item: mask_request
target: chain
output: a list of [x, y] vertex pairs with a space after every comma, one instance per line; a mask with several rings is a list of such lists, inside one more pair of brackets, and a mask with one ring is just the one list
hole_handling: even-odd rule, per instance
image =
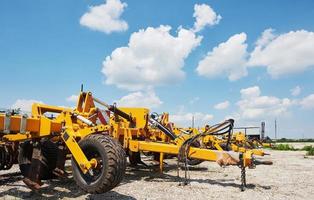
[[185, 158], [185, 165], [184, 163], [185, 171], [185, 176], [184, 185], [188, 185], [189, 184], [189, 180], [190, 178], [188, 164], [188, 159], [186, 155]]
[[239, 166], [241, 170], [241, 191], [244, 191], [247, 186], [246, 183], [246, 171], [243, 160], [243, 154], [240, 154], [240, 162]]
[[241, 191], [244, 191], [247, 185], [246, 184], [246, 170], [244, 166], [241, 166]]
[[184, 186], [189, 184], [190, 175], [189, 175], [188, 158], [188, 154], [189, 148], [185, 146], [183, 147], [181, 147], [181, 148], [178, 155], [177, 168], [177, 175], [179, 179], [180, 177], [180, 173], [179, 175], [180, 167], [180, 162], [181, 160], [184, 164], [184, 181], [178, 184], [181, 186]]

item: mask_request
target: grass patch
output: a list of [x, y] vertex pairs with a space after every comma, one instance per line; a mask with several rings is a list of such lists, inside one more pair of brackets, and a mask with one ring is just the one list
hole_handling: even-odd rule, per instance
[[288, 142], [293, 143], [298, 142], [296, 143], [303, 142], [314, 142], [314, 139], [313, 138], [303, 139], [294, 139], [280, 138], [282, 139], [277, 139], [276, 142], [280, 142], [284, 143]]
[[308, 146], [305, 146], [301, 149], [307, 151], [307, 154], [306, 155], [310, 156], [314, 156], [314, 146], [310, 145], [306, 145]]
[[286, 144], [278, 144], [274, 146], [273, 149], [277, 150], [286, 151], [296, 151], [299, 149], [295, 149], [292, 145]]
[[314, 156], [314, 146], [312, 145], [307, 145], [305, 146], [301, 149], [295, 148], [291, 145], [287, 144], [278, 144], [271, 148], [275, 149], [273, 150], [289, 151], [304, 151], [308, 152], [305, 154], [308, 156]]

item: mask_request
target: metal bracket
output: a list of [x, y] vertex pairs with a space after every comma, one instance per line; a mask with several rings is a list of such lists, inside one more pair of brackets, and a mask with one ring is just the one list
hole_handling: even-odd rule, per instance
[[20, 129], [20, 133], [24, 134], [25, 132], [26, 134], [27, 119], [28, 115], [27, 117], [27, 114], [23, 114], [21, 117]]
[[3, 133], [8, 134], [10, 133], [11, 117], [11, 113], [10, 112], [6, 112], [4, 120], [4, 128]]

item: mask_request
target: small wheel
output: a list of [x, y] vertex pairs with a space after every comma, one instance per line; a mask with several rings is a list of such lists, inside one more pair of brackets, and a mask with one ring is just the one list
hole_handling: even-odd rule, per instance
[[[44, 141], [41, 145], [42, 154], [43, 158], [41, 164], [40, 178], [43, 180], [53, 178], [54, 176], [52, 172], [56, 166], [57, 157], [57, 153], [58, 149], [56, 144], [48, 140]], [[20, 144], [18, 158], [19, 167], [22, 174], [25, 177], [29, 176], [31, 165], [33, 146], [30, 142], [31, 141], [27, 141]]]
[[4, 146], [0, 146], [0, 170], [3, 170], [5, 167], [5, 151]]
[[203, 160], [193, 159], [188, 159], [187, 164], [193, 166], [198, 165], [203, 162]]
[[99, 134], [93, 134], [87, 136], [78, 143], [88, 160], [95, 158], [97, 161], [97, 167], [93, 170], [93, 176], [88, 173], [84, 174], [79, 167], [79, 166], [72, 156], [72, 163], [73, 175], [74, 179], [79, 187], [84, 191], [90, 193], [104, 193], [112, 189], [118, 185], [122, 180], [124, 176], [125, 172], [126, 164], [126, 156], [124, 151], [122, 147], [119, 142], [111, 138], [111, 137]]
[[[203, 160], [188, 158], [187, 160], [187, 164], [193, 166], [198, 165], [203, 162]], [[198, 149], [201, 145], [199, 141], [196, 141], [192, 143], [191, 146], [192, 147], [198, 147]]]
[[15, 158], [16, 156], [12, 148], [12, 146], [4, 146], [2, 154], [3, 152], [4, 154], [4, 160], [2, 160], [2, 161], [4, 165], [3, 164], [3, 169], [6, 170], [10, 169], [13, 165], [16, 158]]

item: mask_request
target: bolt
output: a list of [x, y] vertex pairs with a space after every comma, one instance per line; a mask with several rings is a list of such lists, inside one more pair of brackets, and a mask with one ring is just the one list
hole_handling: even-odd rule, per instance
[[91, 169], [89, 169], [88, 172], [90, 175], [90, 176], [94, 176], [93, 170]]

